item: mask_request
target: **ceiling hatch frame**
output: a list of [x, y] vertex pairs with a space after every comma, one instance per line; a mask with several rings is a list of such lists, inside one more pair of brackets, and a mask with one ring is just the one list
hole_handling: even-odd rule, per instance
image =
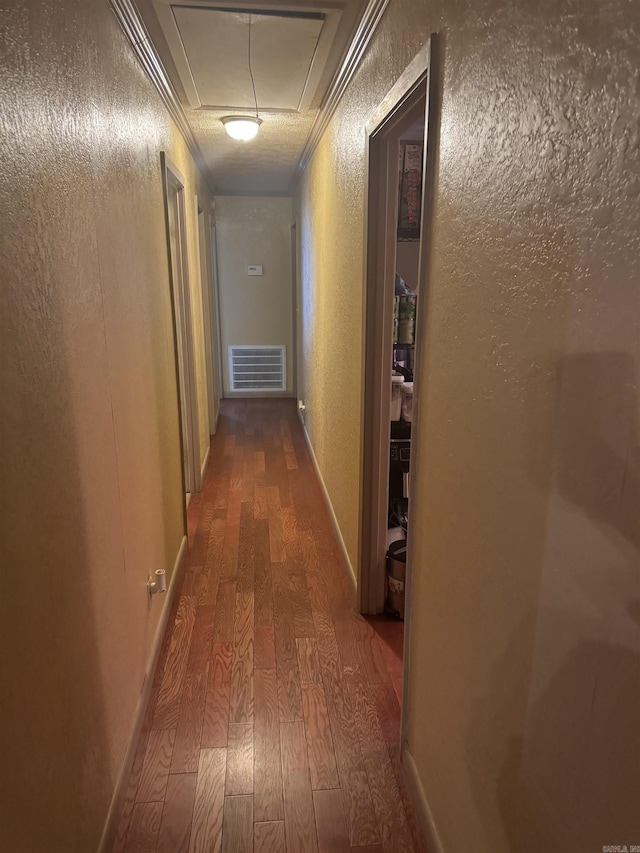
[[282, 17], [307, 19], [312, 16], [321, 16], [323, 21], [317, 44], [310, 63], [297, 109], [264, 108], [258, 104], [261, 113], [298, 113], [308, 111], [318, 88], [339, 26], [341, 15], [340, 8], [325, 2], [311, 2], [296, 6], [267, 2], [245, 2], [238, 0], [153, 0], [153, 6], [164, 34], [190, 107], [201, 110], [237, 110], [241, 112], [253, 108], [236, 104], [202, 104], [189, 59], [173, 10], [179, 7], [225, 12], [273, 16], [282, 13]]

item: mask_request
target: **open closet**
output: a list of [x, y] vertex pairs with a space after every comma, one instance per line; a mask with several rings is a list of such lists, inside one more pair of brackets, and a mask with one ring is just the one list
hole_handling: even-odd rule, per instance
[[403, 132], [398, 141], [398, 185], [394, 288], [392, 371], [391, 382], [389, 474], [388, 480], [387, 561], [387, 591], [385, 599], [385, 611], [389, 616], [404, 619], [405, 601], [406, 543], [409, 519], [411, 438], [414, 383], [418, 379], [415, 375], [415, 329], [418, 289], [423, 150], [424, 146], [424, 121], [421, 117]]
[[363, 573], [361, 577], [361, 608], [378, 636], [398, 700], [402, 704], [403, 682], [407, 541], [411, 520], [411, 492], [410, 475], [414, 386], [419, 381], [415, 357], [419, 293], [426, 87], [424, 77], [371, 136], [369, 190], [370, 229], [368, 234], [367, 351], [365, 367], [365, 400], [366, 424], [364, 436], [363, 501]]

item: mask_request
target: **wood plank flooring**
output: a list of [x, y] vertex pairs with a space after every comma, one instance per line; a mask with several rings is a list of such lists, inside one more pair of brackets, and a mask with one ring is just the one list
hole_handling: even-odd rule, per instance
[[399, 757], [398, 671], [394, 671], [385, 641], [402, 629], [363, 619], [356, 611], [353, 588], [337, 545], [296, 414], [293, 400], [226, 400], [223, 405], [201, 493], [192, 497], [188, 513], [189, 541], [123, 809], [113, 853], [350, 853], [423, 853], [426, 849], [408, 796]]

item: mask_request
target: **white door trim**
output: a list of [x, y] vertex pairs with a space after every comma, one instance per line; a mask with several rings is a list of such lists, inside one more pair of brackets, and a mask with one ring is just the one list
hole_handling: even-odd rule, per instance
[[367, 151], [365, 270], [363, 389], [363, 420], [361, 480], [361, 538], [359, 574], [359, 603], [361, 612], [373, 614], [382, 612], [384, 604], [386, 541], [388, 497], [392, 355], [392, 328], [397, 231], [398, 161], [398, 142], [402, 133], [423, 115], [426, 95], [428, 52], [423, 52], [422, 72], [408, 80], [405, 73], [401, 79], [403, 88], [399, 91], [394, 85], [396, 101], [390, 104], [387, 96], [384, 102], [387, 113], [376, 118], [377, 124], [368, 126]]
[[[418, 271], [419, 293], [416, 316], [416, 344], [414, 368], [418, 377], [424, 376], [423, 354], [424, 346], [420, 343], [428, 333], [429, 302], [432, 286], [433, 270], [435, 210], [435, 198], [437, 189], [444, 64], [443, 38], [440, 33], [431, 34], [425, 110], [425, 130], [423, 158], [423, 187], [421, 213], [421, 233]], [[411, 643], [413, 574], [416, 530], [409, 519], [407, 551], [407, 568], [405, 586], [405, 612], [403, 677], [403, 698], [401, 714], [401, 751], [405, 751], [407, 747], [410, 684], [407, 675], [410, 671]], [[410, 455], [410, 482], [417, 484], [422, 448], [419, 439], [421, 398], [424, 391], [424, 384], [419, 378], [414, 390], [411, 457]], [[434, 838], [435, 826], [430, 819], [424, 826], [427, 837]], [[410, 509], [415, 514], [418, 497], [413, 486]]]
[[182, 456], [183, 464], [184, 492], [188, 494], [199, 491], [201, 484], [199, 426], [194, 351], [193, 319], [191, 299], [186, 227], [185, 178], [165, 153], [161, 151], [161, 161], [165, 207], [174, 332]]
[[197, 226], [197, 239], [198, 261], [202, 299], [206, 371], [208, 407], [208, 421], [209, 435], [215, 434], [217, 414], [217, 393], [214, 369], [214, 333], [212, 303], [213, 298], [211, 268], [210, 261], [211, 253], [207, 251], [207, 243], [210, 230], [207, 226], [209, 214], [205, 208], [200, 206], [197, 194], [194, 198]]
[[[422, 342], [427, 324], [428, 306], [432, 275], [434, 204], [438, 162], [443, 70], [441, 35], [433, 34], [384, 100], [367, 126], [367, 178], [365, 261], [365, 346], [363, 394], [364, 428], [363, 438], [360, 560], [358, 584], [360, 610], [366, 613], [379, 613], [383, 603], [386, 541], [381, 540], [386, 530], [386, 511], [388, 499], [389, 420], [391, 380], [393, 287], [379, 287], [379, 281], [387, 282], [395, 273], [397, 182], [397, 143], [405, 124], [411, 123], [421, 102], [425, 118], [425, 133], [421, 227], [418, 280], [419, 296], [417, 303], [415, 373], [422, 376]], [[409, 710], [411, 634], [413, 617], [412, 600], [415, 530], [410, 517], [408, 529], [403, 668], [404, 672], [401, 729], [402, 755], [406, 749]], [[421, 385], [419, 377], [414, 391], [410, 479], [412, 484], [410, 516], [416, 513], [418, 473], [421, 453], [419, 420]]]
[[213, 307], [215, 315], [215, 323], [217, 343], [217, 378], [219, 393], [219, 401], [224, 397], [224, 386], [222, 373], [223, 369], [222, 348], [222, 334], [220, 309], [219, 286], [218, 252], [217, 245], [217, 227], [213, 215], [211, 218], [211, 248], [212, 270], [213, 296]]

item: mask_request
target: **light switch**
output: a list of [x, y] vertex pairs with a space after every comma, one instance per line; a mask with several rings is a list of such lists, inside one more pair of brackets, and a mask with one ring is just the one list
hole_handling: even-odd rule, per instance
[[262, 265], [248, 265], [248, 276], [263, 276], [263, 269]]

